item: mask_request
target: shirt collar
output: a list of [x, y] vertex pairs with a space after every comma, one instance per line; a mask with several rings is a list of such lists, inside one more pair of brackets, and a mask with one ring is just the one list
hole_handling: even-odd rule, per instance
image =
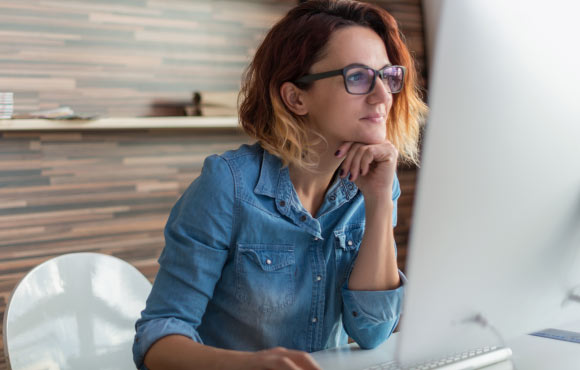
[[271, 154], [267, 150], [263, 149], [262, 161], [261, 165], [259, 178], [254, 190], [255, 194], [266, 195], [276, 199], [276, 192], [281, 175], [284, 170], [288, 171], [287, 167], [282, 167], [282, 163], [279, 158]]
[[[322, 239], [320, 222], [311, 215], [303, 208], [291, 182], [289, 174], [289, 170], [287, 166], [282, 166], [282, 160], [263, 149], [263, 153], [259, 179], [253, 191], [257, 194], [268, 196], [274, 199], [278, 212], [282, 215], [287, 217], [295, 224], [315, 237]], [[356, 185], [347, 179], [343, 179], [335, 175], [335, 179], [327, 193], [321, 207], [318, 212], [321, 215], [338, 208], [355, 197], [358, 191]]]
[[[263, 150], [262, 162], [259, 177], [257, 184], [254, 189], [254, 193], [277, 198], [284, 199], [289, 197], [291, 192], [289, 187], [290, 183], [289, 172], [287, 166], [283, 167], [281, 160], [264, 149]], [[330, 188], [326, 197], [331, 202], [337, 205], [354, 198], [358, 191], [357, 185], [345, 178], [340, 178], [337, 174]]]
[[357, 194], [358, 190], [357, 186], [352, 182], [345, 178], [340, 178], [340, 190], [346, 199], [349, 200], [351, 199]]

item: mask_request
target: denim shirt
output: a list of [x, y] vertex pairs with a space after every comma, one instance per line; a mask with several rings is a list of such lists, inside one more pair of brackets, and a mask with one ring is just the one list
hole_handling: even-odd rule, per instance
[[[374, 348], [388, 338], [398, 323], [404, 286], [388, 291], [356, 291], [348, 289], [347, 282], [363, 236], [365, 225], [364, 199], [354, 183], [336, 176], [314, 218], [302, 206], [290, 180], [288, 168], [282, 166], [280, 159], [264, 150], [257, 143], [251, 146], [245, 145], [236, 150], [206, 158], [201, 175], [192, 183], [172, 209], [165, 230], [166, 245], [159, 259], [160, 268], [141, 318], [136, 322], [136, 334], [133, 348], [134, 360], [138, 368], [146, 369], [142, 361], [150, 346], [162, 337], [173, 334], [183, 335], [203, 344], [228, 349], [253, 351], [279, 346], [311, 352], [346, 344], [349, 335], [363, 348]], [[399, 181], [395, 178], [393, 189], [394, 212], [393, 227], [396, 223], [397, 200], [400, 194]]]

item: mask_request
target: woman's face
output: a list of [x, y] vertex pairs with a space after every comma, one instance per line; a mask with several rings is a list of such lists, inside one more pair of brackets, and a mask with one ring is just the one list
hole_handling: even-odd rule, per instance
[[[392, 95], [383, 83], [380, 78], [376, 78], [373, 90], [365, 95], [353, 95], [348, 93], [345, 88], [343, 76], [338, 75], [313, 82], [311, 87], [303, 92], [308, 112], [306, 117], [314, 129], [325, 137], [329, 144], [331, 150], [345, 142], [351, 141], [369, 144], [383, 143], [386, 138], [386, 120], [392, 104]], [[383, 40], [371, 29], [358, 26], [350, 26], [337, 30], [332, 34], [326, 47], [326, 52], [323, 58], [311, 67], [310, 73], [317, 73], [341, 69], [352, 64], [363, 64], [378, 71], [390, 63]]]

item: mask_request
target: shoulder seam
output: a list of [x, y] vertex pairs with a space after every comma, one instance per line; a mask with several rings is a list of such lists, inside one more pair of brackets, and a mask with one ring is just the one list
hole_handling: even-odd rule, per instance
[[233, 188], [234, 186], [233, 193], [232, 216], [232, 220], [230, 236], [229, 248], [230, 254], [234, 250], [233, 245], [234, 247], [234, 233], [235, 227], [238, 217], [237, 218], [238, 202], [238, 186], [235, 174], [233, 169], [228, 159], [223, 156], [217, 153], [216, 156], [224, 161], [228, 167], [230, 171], [230, 175], [232, 176]]

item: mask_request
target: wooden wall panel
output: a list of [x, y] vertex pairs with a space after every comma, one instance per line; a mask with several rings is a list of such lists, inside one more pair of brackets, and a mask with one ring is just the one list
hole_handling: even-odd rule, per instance
[[[164, 245], [163, 229], [171, 207], [195, 177], [199, 175], [205, 157], [214, 153], [220, 153], [251, 141], [239, 129], [222, 130], [154, 131], [19, 132], [0, 132], [0, 314], [4, 314], [6, 303], [13, 288], [26, 273], [41, 262], [60, 254], [84, 251], [100, 252], [116, 256], [130, 262], [153, 281], [158, 268], [157, 260]], [[6, 368], [1, 355], [0, 369]]]
[[[236, 91], [239, 87], [241, 74], [266, 30], [294, 4], [294, 0], [215, 1], [193, 0], [127, 0], [121, 1], [99, 0], [68, 1], [5, 0], [0, 3], [0, 90], [15, 92], [15, 113], [22, 113], [70, 105], [79, 114], [118, 116], [158, 116], [174, 114], [190, 101], [192, 91]], [[416, 58], [425, 83], [426, 75], [422, 17], [420, 0], [377, 0], [371, 1], [390, 11], [397, 19]]]
[[414, 57], [417, 65], [417, 69], [421, 78], [420, 83], [425, 89], [428, 84], [427, 63], [425, 45], [425, 38], [423, 18], [422, 5], [421, 0], [374, 0], [369, 2], [373, 3], [382, 7], [388, 11], [395, 17], [404, 36], [408, 47], [411, 53]]
[[[411, 53], [415, 60], [418, 74], [420, 78], [419, 83], [423, 90], [423, 97], [426, 101], [427, 96], [428, 80], [428, 72], [426, 56], [422, 1], [420, 0], [373, 0], [369, 2], [380, 6], [387, 10], [397, 21], [406, 43]], [[407, 253], [407, 248], [410, 230], [412, 225], [412, 215], [417, 177], [417, 168], [413, 166], [400, 166], [397, 171], [401, 185], [402, 193], [398, 205], [398, 224], [395, 230], [395, 237], [398, 248], [398, 263], [401, 270], [405, 271], [405, 265]]]
[[125, 117], [130, 116], [165, 115], [175, 106], [182, 106], [191, 101], [191, 91], [238, 91], [241, 74], [266, 30], [294, 4], [294, 0], [213, 1], [199, 0], [85, 0], [77, 1], [55, 0], [1, 0], [0, 5], [0, 90], [15, 92], [15, 112], [20, 113], [69, 105], [77, 113]]

